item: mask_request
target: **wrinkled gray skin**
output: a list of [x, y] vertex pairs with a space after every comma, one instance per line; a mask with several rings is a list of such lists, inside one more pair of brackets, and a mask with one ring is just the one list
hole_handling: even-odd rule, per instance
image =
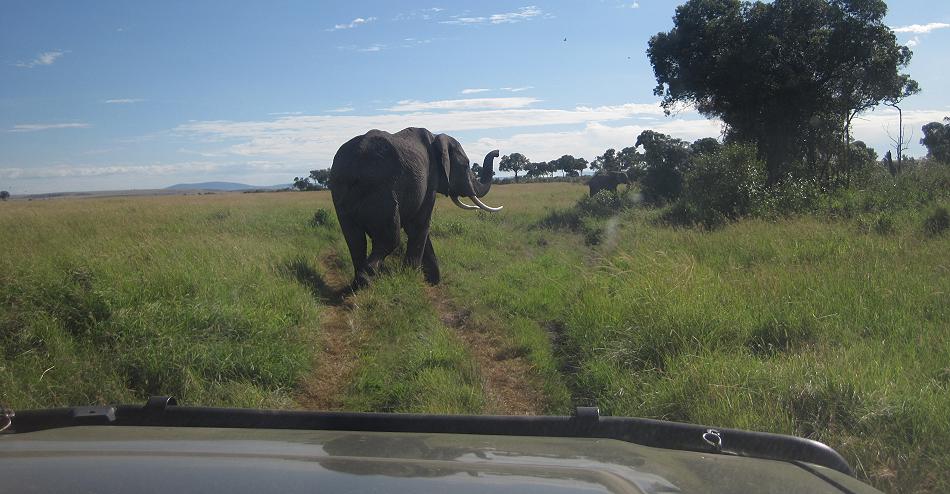
[[627, 174], [622, 172], [608, 172], [608, 173], [596, 175], [589, 180], [588, 184], [590, 192], [590, 196], [593, 196], [605, 189], [616, 192], [618, 184], [629, 184], [630, 182]]
[[[440, 278], [439, 266], [429, 235], [431, 217], [437, 192], [452, 197], [481, 197], [489, 192], [493, 171], [493, 159], [499, 155], [498, 150], [488, 153], [478, 178], [471, 171], [468, 158], [458, 141], [444, 134], [434, 135], [426, 129], [408, 128], [394, 134], [377, 130], [372, 130], [343, 144], [336, 154], [330, 172], [331, 194], [340, 225], [349, 249], [354, 269], [353, 289], [365, 286], [378, 271], [382, 261], [400, 244], [400, 227], [406, 232], [408, 239], [404, 260], [407, 265], [417, 268], [421, 266], [427, 282], [438, 285]], [[372, 249], [367, 259], [367, 234], [372, 241]]]

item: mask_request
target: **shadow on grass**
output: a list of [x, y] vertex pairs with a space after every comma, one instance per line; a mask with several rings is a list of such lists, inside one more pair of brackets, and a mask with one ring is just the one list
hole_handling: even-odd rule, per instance
[[342, 305], [345, 297], [351, 291], [349, 286], [344, 286], [340, 288], [333, 287], [322, 274], [313, 269], [307, 262], [301, 259], [296, 259], [285, 263], [282, 267], [284, 272], [288, 274], [310, 290], [313, 296], [321, 300], [330, 305]]

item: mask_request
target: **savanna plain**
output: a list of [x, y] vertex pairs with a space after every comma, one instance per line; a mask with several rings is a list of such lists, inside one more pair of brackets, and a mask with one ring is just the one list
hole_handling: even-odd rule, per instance
[[830, 214], [744, 219], [713, 228], [675, 226], [665, 221], [666, 210], [638, 205], [635, 188], [611, 198], [622, 206], [602, 215], [577, 182], [495, 185], [488, 198], [506, 207], [498, 214], [457, 210], [447, 198], [439, 198], [430, 233], [444, 273], [441, 286], [427, 287], [418, 273], [402, 268], [398, 251], [370, 288], [352, 294], [344, 290], [353, 273], [327, 191], [11, 201], [0, 204], [0, 400], [13, 409], [140, 401], [150, 395], [172, 395], [191, 405], [446, 413], [569, 414], [575, 405], [598, 405], [604, 414], [646, 417], [797, 435], [825, 442], [843, 454], [861, 478], [888, 492], [948, 492], [950, 481], [950, 235], [927, 233], [929, 204], [890, 213], [864, 212], [854, 198], [841, 198]]

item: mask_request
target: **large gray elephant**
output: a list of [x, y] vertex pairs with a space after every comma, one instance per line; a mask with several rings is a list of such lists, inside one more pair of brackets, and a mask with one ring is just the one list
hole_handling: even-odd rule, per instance
[[602, 190], [608, 190], [616, 192], [618, 184], [629, 184], [631, 181], [626, 173], [622, 172], [607, 172], [607, 173], [595, 175], [588, 182], [589, 189], [591, 197], [595, 195]]
[[[478, 199], [489, 192], [493, 174], [493, 159], [500, 155], [497, 150], [487, 154], [477, 178], [469, 167], [470, 161], [458, 141], [444, 134], [435, 135], [423, 128], [408, 128], [394, 134], [378, 130], [372, 130], [343, 144], [337, 152], [330, 170], [331, 194], [340, 225], [349, 249], [354, 269], [354, 289], [366, 285], [371, 277], [377, 273], [382, 262], [400, 243], [400, 227], [406, 232], [408, 239], [405, 255], [405, 263], [416, 268], [421, 266], [427, 282], [438, 285], [440, 279], [439, 265], [429, 236], [431, 218], [437, 192], [449, 196], [457, 206], [469, 210], [480, 209], [493, 212], [502, 209], [487, 206]], [[367, 259], [367, 234], [372, 241], [372, 249]], [[475, 205], [464, 204], [459, 197], [468, 197]]]

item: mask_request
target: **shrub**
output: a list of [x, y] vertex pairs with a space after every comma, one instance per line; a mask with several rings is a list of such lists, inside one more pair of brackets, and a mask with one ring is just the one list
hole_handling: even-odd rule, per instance
[[328, 227], [334, 224], [333, 216], [331, 212], [323, 208], [319, 208], [314, 214], [309, 223], [312, 227]]
[[950, 226], [950, 213], [945, 207], [939, 206], [934, 209], [925, 219], [924, 224], [924, 230], [928, 235], [935, 236], [943, 234]]
[[746, 144], [731, 144], [717, 152], [698, 156], [686, 175], [682, 198], [683, 210], [694, 214], [693, 221], [709, 226], [720, 223], [726, 219], [735, 219], [752, 213], [762, 196], [765, 182], [765, 165], [757, 159], [755, 146]]
[[590, 216], [601, 218], [612, 216], [624, 210], [636, 206], [640, 201], [640, 195], [627, 190], [623, 192], [606, 190], [602, 190], [593, 196], [584, 196], [575, 206], [576, 211], [582, 216]]

